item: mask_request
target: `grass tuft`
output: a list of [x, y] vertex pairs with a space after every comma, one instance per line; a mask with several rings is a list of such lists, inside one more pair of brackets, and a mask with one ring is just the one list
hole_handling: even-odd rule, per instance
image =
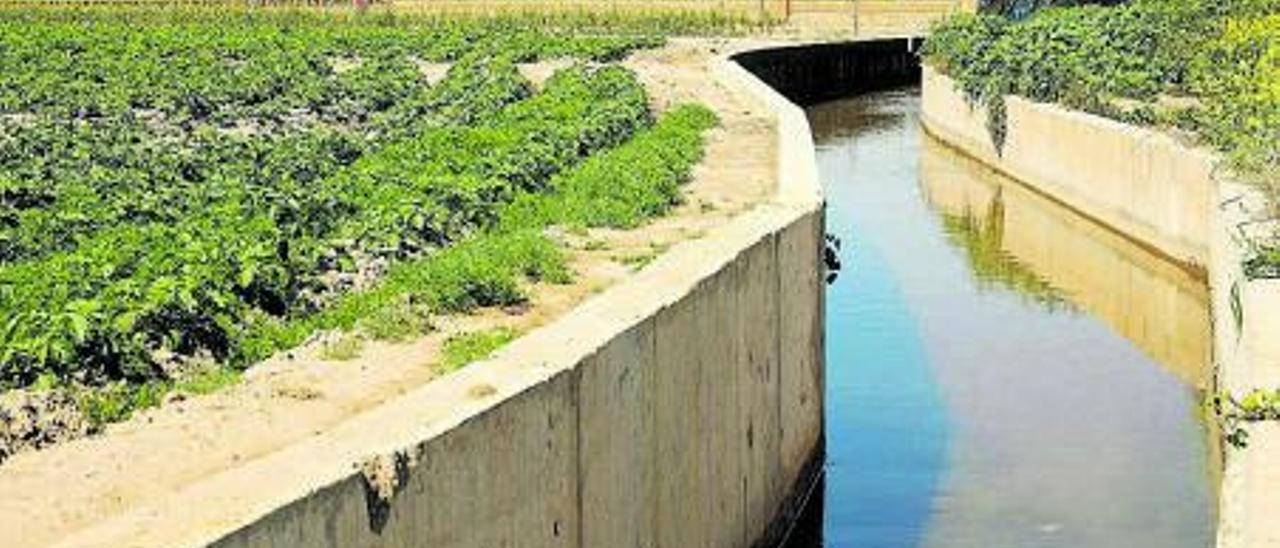
[[454, 371], [470, 363], [488, 358], [492, 355], [494, 351], [518, 337], [518, 332], [509, 328], [497, 328], [488, 330], [468, 333], [450, 337], [444, 344], [440, 366], [443, 371], [448, 372]]

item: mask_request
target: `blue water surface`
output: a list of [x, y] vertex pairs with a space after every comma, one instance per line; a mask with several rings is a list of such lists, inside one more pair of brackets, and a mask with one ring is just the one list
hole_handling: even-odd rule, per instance
[[[797, 531], [791, 547], [1203, 547], [1212, 545], [1214, 514], [1211, 443], [1198, 417], [1195, 380], [1203, 341], [1185, 341], [1186, 333], [1208, 333], [1197, 282], [1172, 278], [1158, 262], [1111, 240], [1101, 241], [1062, 212], [1014, 196], [1007, 182], [987, 182], [981, 172], [922, 143], [930, 138], [920, 129], [918, 89], [907, 89], [826, 103], [809, 109], [828, 204], [828, 231], [842, 239], [844, 270], [827, 295], [827, 475], [814, 527]], [[1191, 366], [1162, 364], [1152, 357], [1179, 356]], [[965, 215], [972, 203], [979, 210], [974, 220]], [[1163, 329], [1174, 323], [1190, 326], [1182, 331]]]

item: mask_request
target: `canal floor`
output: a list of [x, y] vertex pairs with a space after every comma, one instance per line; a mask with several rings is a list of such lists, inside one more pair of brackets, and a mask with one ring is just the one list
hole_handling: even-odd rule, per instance
[[828, 206], [828, 231], [842, 239], [845, 270], [829, 289], [827, 315], [827, 471], [822, 495], [789, 547], [1207, 547], [1214, 536], [1217, 451], [1201, 418], [1198, 393], [1207, 385], [1209, 356], [1207, 294], [1201, 279], [937, 142], [920, 127], [918, 89], [907, 89], [824, 103], [809, 109]]

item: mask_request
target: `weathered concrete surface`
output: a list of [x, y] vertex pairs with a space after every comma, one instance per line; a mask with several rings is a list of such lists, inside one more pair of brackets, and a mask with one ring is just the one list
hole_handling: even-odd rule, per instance
[[423, 386], [303, 442], [237, 467], [86, 529], [61, 542], [66, 546], [204, 546], [237, 547], [457, 546], [462, 547], [749, 546], [783, 530], [775, 518], [793, 516], [797, 497], [814, 480], [822, 449], [823, 208], [809, 131], [802, 112], [727, 60], [715, 70], [723, 85], [744, 88], [779, 117], [779, 182], [777, 196], [700, 239], [678, 245], [626, 283], [616, 286], [555, 322], [516, 341], [493, 358]]
[[[1251, 235], [1267, 226], [1259, 192], [1221, 177], [1214, 153], [1185, 145], [1162, 133], [1019, 98], [1008, 97], [1008, 137], [1002, 154], [996, 151], [985, 127], [985, 110], [970, 105], [949, 78], [925, 66], [921, 117], [929, 132], [992, 167], [1159, 252], [1205, 274], [1210, 289], [1214, 364], [1217, 388], [1239, 394], [1255, 388], [1280, 387], [1280, 280], [1249, 280], [1241, 269]], [[1223, 548], [1280, 546], [1280, 456], [1280, 425], [1266, 424], [1252, 427], [1249, 449], [1227, 452], [1221, 493], [1218, 545]]]
[[822, 215], [811, 215], [779, 234], [777, 266], [781, 269], [779, 281], [792, 280], [799, 285], [780, 288], [779, 319], [780, 354], [779, 364], [794, 364], [779, 370], [781, 444], [782, 460], [782, 479], [803, 477], [806, 461], [815, 448], [823, 445], [824, 428], [812, 428], [812, 424], [822, 424], [824, 413], [825, 370], [823, 357], [824, 341], [824, 299], [815, 307], [804, 296], [823, 292], [822, 280], [809, 275], [807, 262], [814, 245], [810, 235], [825, 233]]
[[[1280, 388], [1280, 280], [1249, 280], [1242, 271], [1250, 234], [1259, 227], [1257, 212], [1265, 210], [1257, 191], [1236, 183], [1220, 182], [1217, 186], [1218, 199], [1212, 211], [1211, 263], [1209, 272], [1213, 303], [1215, 364], [1220, 389], [1238, 395], [1257, 388]], [[1231, 450], [1227, 453], [1220, 506], [1219, 548], [1280, 547], [1280, 473], [1280, 425], [1269, 423], [1249, 428], [1249, 446], [1242, 450]]]

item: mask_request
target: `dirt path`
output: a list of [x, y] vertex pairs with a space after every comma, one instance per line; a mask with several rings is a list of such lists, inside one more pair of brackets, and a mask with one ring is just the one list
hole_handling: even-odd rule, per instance
[[[708, 41], [677, 41], [658, 51], [642, 52], [626, 63], [644, 79], [658, 111], [695, 100], [713, 108], [721, 117], [723, 126], [712, 133], [707, 157], [686, 189], [687, 202], [671, 215], [635, 231], [600, 231], [560, 236], [570, 251], [577, 281], [564, 286], [541, 285], [531, 288], [531, 306], [517, 310], [488, 310], [472, 316], [440, 319], [436, 333], [409, 344], [367, 343], [357, 358], [344, 361], [323, 360], [316, 344], [272, 359], [248, 371], [243, 382], [218, 394], [172, 402], [108, 429], [105, 433], [38, 452], [16, 455], [0, 466], [0, 526], [6, 546], [39, 546], [55, 542], [78, 530], [242, 464], [272, 454], [301, 441], [333, 429], [357, 415], [432, 380], [440, 374], [436, 366], [443, 342], [452, 334], [503, 326], [526, 331], [544, 324], [633, 273], [672, 244], [701, 235], [764, 198], [773, 189], [775, 144], [772, 122], [751, 111], [749, 100], [716, 84], [708, 65], [725, 43]], [[529, 75], [547, 72], [530, 66]]]

